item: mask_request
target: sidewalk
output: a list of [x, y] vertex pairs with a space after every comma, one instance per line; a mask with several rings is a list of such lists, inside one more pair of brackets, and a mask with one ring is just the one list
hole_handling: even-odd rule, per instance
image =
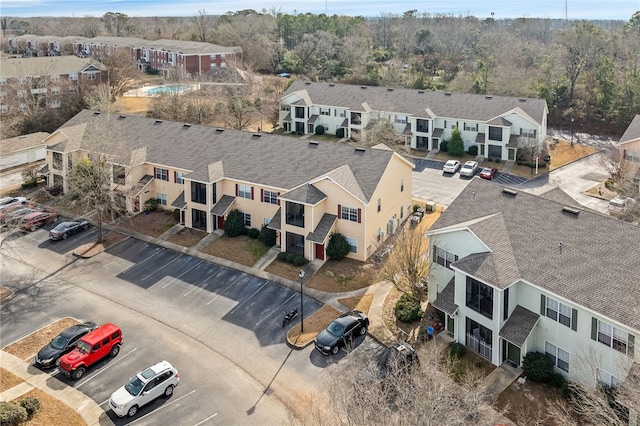
[[100, 425], [113, 425], [113, 423], [102, 408], [94, 401], [79, 391], [72, 387], [68, 386], [64, 383], [9, 353], [0, 350], [0, 366], [5, 369], [24, 380], [22, 383], [0, 393], [0, 401], [10, 401], [36, 388], [41, 390], [56, 398], [76, 411], [89, 426]]

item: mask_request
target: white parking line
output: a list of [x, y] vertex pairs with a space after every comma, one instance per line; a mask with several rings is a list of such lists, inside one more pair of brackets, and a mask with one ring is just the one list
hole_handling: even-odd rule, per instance
[[190, 395], [194, 393], [195, 389], [190, 392], [176, 399], [161, 406], [155, 410], [148, 413], [144, 415], [129, 423], [127, 423], [128, 425], [133, 424], [141, 420], [146, 417], [159, 411], [162, 409], [167, 407]]
[[266, 316], [255, 324], [256, 326], [268, 318], [274, 313], [278, 312], [280, 308], [286, 304], [287, 303], [294, 297], [296, 296], [296, 294], [292, 294], [292, 295], [275, 309], [274, 310], [272, 313]]
[[223, 290], [219, 293], [211, 300], [207, 303], [207, 305], [211, 304], [213, 302], [219, 297], [228, 289], [230, 288], [238, 282], [241, 278], [242, 277], [237, 277], [239, 278], [235, 280]]
[[85, 384], [102, 373], [107, 370], [111, 367], [115, 365], [119, 361], [123, 359], [137, 350], [137, 348], [135, 348], [129, 352], [128, 353], [118, 357], [91, 377], [80, 383], [75, 386], [76, 389]]
[[163, 289], [165, 288], [177, 280], [182, 276], [187, 273], [193, 269], [201, 263], [202, 263], [202, 260], [199, 260], [198, 262], [186, 271], [181, 274], [173, 279], [173, 280], [169, 282], [162, 287]]
[[154, 271], [143, 278], [142, 279], [141, 281], [143, 281], [152, 276], [158, 272], [165, 268], [174, 262], [184, 256], [181, 253], [180, 255], [169, 262], [165, 264], [159, 268], [155, 269]]
[[206, 286], [201, 284], [205, 284], [210, 280], [216, 276], [221, 272], [223, 271], [223, 268], [221, 268], [212, 275], [211, 275], [204, 280], [198, 285], [193, 285], [191, 289], [186, 293], [182, 296], [186, 296], [188, 295], [196, 289], [205, 287]]
[[215, 417], [216, 415], [217, 417], [217, 413], [215, 413], [215, 414], [205, 419], [200, 422], [195, 424], [194, 426], [198, 426]]
[[159, 247], [159, 250], [158, 250], [146, 258], [138, 262], [135, 262], [133, 265], [121, 272], [122, 274], [126, 273], [133, 268], [143, 263], [160, 253], [165, 250], [163, 247]]
[[233, 312], [239, 308], [245, 303], [247, 302], [263, 288], [270, 282], [266, 281], [265, 281], [262, 286], [261, 286], [254, 292], [248, 297], [240, 303], [230, 311], [229, 310], [228, 314], [232, 314]]

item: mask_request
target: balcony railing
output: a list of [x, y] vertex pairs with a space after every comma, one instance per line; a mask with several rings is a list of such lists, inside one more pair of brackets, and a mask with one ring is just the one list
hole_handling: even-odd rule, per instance
[[478, 339], [470, 334], [466, 334], [466, 346], [468, 347], [481, 356], [491, 361], [492, 359], [492, 347], [483, 340]]

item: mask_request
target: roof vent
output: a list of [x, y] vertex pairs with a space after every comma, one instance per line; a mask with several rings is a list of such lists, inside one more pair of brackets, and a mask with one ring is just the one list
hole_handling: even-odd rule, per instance
[[23, 136], [19, 136], [18, 139], [25, 139], [26, 137], [26, 135], [21, 135]]
[[562, 211], [576, 217], [578, 216], [581, 210], [577, 208], [568, 206], [564, 206], [562, 209]]
[[445, 92], [444, 95], [447, 96], [451, 96], [451, 92]]
[[518, 193], [519, 192], [515, 190], [510, 188], [503, 188], [503, 194], [509, 195], [515, 197]]
[[525, 102], [528, 100], [525, 98], [519, 98], [519, 102]]
[[357, 154], [361, 154], [365, 153], [366, 149], [365, 148], [361, 148], [357, 147], [356, 149], [355, 147], [355, 153]]
[[96, 112], [93, 113], [94, 116], [97, 116], [101, 114], [101, 113], [96, 111]]
[[191, 124], [186, 123], [184, 124], [183, 125], [183, 129], [186, 130], [190, 128], [191, 126]]
[[485, 95], [485, 99], [491, 100], [492, 98], [493, 97], [489, 95]]
[[117, 118], [121, 120], [126, 118], [126, 115], [121, 115]]
[[333, 87], [336, 85], [333, 83], [329, 83], [329, 87]]
[[164, 121], [160, 120], [155, 120], [155, 123], [153, 124], [160, 124]]
[[224, 132], [224, 129], [222, 128], [217, 128], [216, 131], [216, 133], [220, 133]]
[[418, 90], [419, 95], [420, 94], [424, 94], [426, 92], [423, 90]]
[[366, 90], [367, 88], [367, 86], [361, 86], [361, 89]]
[[391, 88], [387, 88], [388, 93], [389, 92], [391, 92], [395, 89]]
[[305, 85], [311, 85], [311, 82], [305, 82]]
[[252, 139], [257, 139], [261, 138], [261, 134], [255, 133], [253, 134], [252, 135]]
[[319, 143], [314, 141], [310, 141], [312, 142], [309, 142], [308, 147], [310, 148], [314, 148], [314, 149], [318, 147]]

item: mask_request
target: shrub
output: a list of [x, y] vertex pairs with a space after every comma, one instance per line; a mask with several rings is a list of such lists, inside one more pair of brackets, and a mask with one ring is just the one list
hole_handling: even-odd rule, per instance
[[181, 220], [181, 210], [179, 209], [174, 209], [172, 215], [173, 213], [173, 218], [176, 222], [180, 222]]
[[7, 402], [3, 401], [0, 404], [0, 424], [10, 426], [18, 425], [27, 421], [28, 417], [27, 410], [20, 405], [10, 401]]
[[244, 221], [244, 217], [241, 211], [236, 209], [230, 211], [224, 223], [224, 227], [225, 233], [230, 237], [236, 237], [242, 235], [245, 230]]
[[286, 260], [286, 262], [293, 264], [293, 262], [296, 256], [294, 253], [287, 253]]
[[[518, 165], [522, 165], [525, 163], [521, 160], [517, 160], [516, 163]], [[492, 161], [494, 160], [490, 159], [488, 160]]]
[[466, 347], [461, 343], [457, 342], [453, 342], [449, 344], [450, 348], [450, 353], [452, 357], [456, 358], [460, 358], [465, 355], [466, 351]]
[[562, 385], [561, 390], [561, 394], [564, 399], [571, 399], [576, 395], [576, 391], [573, 386], [569, 382], [565, 380], [565, 383]]
[[28, 397], [20, 401], [20, 405], [26, 410], [28, 419], [31, 419], [36, 412], [41, 409], [41, 404], [39, 399], [35, 397]]
[[325, 132], [325, 130], [323, 126], [319, 125], [315, 127], [315, 134], [318, 135], [323, 135]]
[[344, 128], [340, 128], [336, 130], [336, 134], [335, 132], [337, 138], [344, 138], [345, 131]]
[[550, 380], [554, 372], [552, 363], [546, 356], [545, 354], [538, 352], [530, 352], [523, 359], [522, 367], [525, 374], [531, 381], [542, 383], [548, 383]]
[[464, 156], [464, 142], [462, 138], [460, 130], [456, 127], [453, 131], [450, 139], [448, 145], [448, 152], [451, 156], [460, 157]]
[[295, 256], [293, 260], [293, 265], [298, 266], [302, 266], [307, 264], [308, 262], [306, 258], [298, 255], [299, 256]]
[[478, 147], [477, 145], [474, 145], [470, 146], [467, 152], [471, 155], [476, 156], [478, 153]]
[[144, 206], [145, 211], [149, 211], [148, 212], [152, 211], [156, 211], [158, 207], [158, 199], [154, 198], [152, 198], [145, 201]]
[[439, 150], [442, 152], [448, 152], [448, 148], [449, 142], [448, 140], [443, 140], [440, 142], [440, 146]]
[[22, 188], [31, 188], [37, 186], [38, 182], [36, 179], [28, 179], [21, 184]]
[[259, 229], [251, 228], [247, 230], [247, 235], [252, 239], [256, 239], [259, 237], [260, 233]]
[[549, 383], [553, 386], [560, 389], [564, 386], [567, 381], [563, 375], [558, 373], [553, 373], [550, 378]]
[[400, 298], [396, 304], [395, 309], [395, 314], [399, 321], [407, 323], [412, 322], [419, 319], [423, 317], [423, 312], [418, 301], [410, 295], [405, 293]]
[[612, 179], [608, 179], [604, 181], [605, 187], [605, 188], [609, 190], [613, 190], [614, 188], [614, 181]]
[[350, 252], [350, 247], [346, 239], [342, 234], [338, 233], [334, 233], [331, 237], [327, 246], [327, 256], [332, 260], [341, 260]]
[[420, 208], [422, 207], [418, 204], [414, 204], [412, 208], [412, 209], [414, 213]]
[[277, 259], [281, 261], [285, 262], [287, 261], [287, 257], [288, 253], [286, 252], [279, 252], [277, 256]]
[[259, 233], [258, 239], [267, 247], [273, 247], [276, 243], [276, 231], [272, 229], [268, 229], [266, 225], [262, 225], [262, 227]]

